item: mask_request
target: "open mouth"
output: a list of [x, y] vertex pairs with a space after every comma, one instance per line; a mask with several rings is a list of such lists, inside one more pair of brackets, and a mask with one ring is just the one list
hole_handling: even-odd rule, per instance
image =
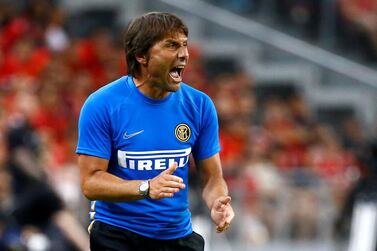
[[180, 82], [182, 81], [182, 77], [184, 68], [184, 66], [177, 66], [173, 68], [172, 68], [170, 72], [169, 71], [169, 76], [176, 82]]

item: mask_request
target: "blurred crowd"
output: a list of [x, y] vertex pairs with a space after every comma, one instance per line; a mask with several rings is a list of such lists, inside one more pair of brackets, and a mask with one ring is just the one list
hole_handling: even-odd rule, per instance
[[[67, 13], [53, 1], [43, 0], [0, 2], [0, 212], [0, 250], [76, 250], [86, 250], [88, 242], [84, 228], [88, 221], [87, 213], [89, 203], [81, 196], [75, 151], [77, 135], [77, 120], [82, 105], [88, 95], [101, 86], [126, 74], [121, 37], [116, 37], [105, 27], [94, 28], [88, 36], [81, 38], [73, 37], [66, 29]], [[254, 79], [241, 70], [209, 77], [199, 45], [191, 44], [190, 49], [190, 62], [185, 74], [185, 82], [209, 94], [215, 103], [219, 116], [220, 125], [221, 155], [224, 173], [236, 206], [237, 216], [235, 224], [229, 236], [255, 246], [278, 238], [292, 240], [313, 240], [323, 238], [347, 238], [352, 207], [358, 196], [366, 192], [374, 193], [376, 147], [374, 134], [367, 133], [355, 116], [344, 120], [340, 129], [316, 120], [303, 95], [299, 91], [283, 97], [277, 93], [258, 101]], [[194, 208], [194, 213], [202, 213]]]
[[24, 1], [0, 2], [0, 134], [1, 145], [0, 152], [0, 250], [88, 250], [88, 238], [83, 226], [87, 224], [88, 202], [82, 198], [79, 187], [79, 176], [75, 151], [77, 136], [77, 120], [82, 104], [88, 95], [103, 84], [115, 79], [125, 73], [122, 48], [114, 40], [109, 32], [101, 27], [93, 31], [91, 35], [85, 38], [73, 38], [66, 32], [66, 13], [52, 1], [51, 0]]
[[259, 0], [237, 0], [233, 1], [219, 0], [207, 0], [207, 1], [237, 13], [266, 23], [273, 26], [276, 29], [280, 29], [293, 35], [308, 40], [312, 43], [321, 46], [357, 61], [372, 63], [377, 63], [377, 0], [336, 0], [332, 1], [324, 0], [269, 0], [265, 1]]
[[367, 200], [376, 200], [376, 132], [369, 134], [355, 116], [345, 118], [339, 127], [316, 120], [303, 95], [296, 91], [286, 95], [275, 94], [264, 97], [260, 100], [256, 95], [256, 86], [252, 78], [241, 71], [219, 75], [213, 79], [206, 79], [203, 75], [199, 77], [207, 84], [198, 87], [206, 91], [213, 98], [219, 115], [220, 129], [221, 155], [224, 173], [232, 195], [238, 206], [239, 217], [236, 219], [238, 228], [233, 231], [234, 238], [252, 245], [260, 245], [276, 239], [304, 241], [326, 240], [346, 241], [349, 237], [350, 223], [353, 207], [360, 198]]
[[[220, 136], [222, 147], [222, 161], [226, 177], [232, 193], [238, 199], [243, 216], [239, 219], [241, 222], [240, 235], [245, 235], [244, 239], [253, 243], [263, 243], [275, 238], [284, 238], [296, 240], [315, 240], [332, 237], [345, 240], [350, 226], [349, 222], [353, 205], [346, 202], [357, 198], [350, 196], [358, 183], [372, 179], [373, 163], [372, 145], [359, 121], [352, 117], [344, 120], [340, 129], [314, 119], [302, 96], [296, 93], [286, 98], [275, 95], [264, 98], [260, 106], [256, 106], [252, 80], [242, 75], [222, 77], [213, 83], [218, 89], [213, 95], [220, 117]], [[258, 119], [254, 120], [256, 113], [258, 108], [260, 115]], [[357, 196], [363, 193], [358, 191]]]

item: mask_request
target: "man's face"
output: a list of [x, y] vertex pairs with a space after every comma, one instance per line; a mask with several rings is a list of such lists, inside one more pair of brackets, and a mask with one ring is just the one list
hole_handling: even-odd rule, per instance
[[147, 70], [147, 75], [149, 73], [148, 82], [152, 83], [152, 86], [159, 89], [164, 92], [174, 92], [178, 90], [182, 81], [183, 73], [189, 57], [187, 45], [187, 37], [182, 33], [176, 33], [166, 37], [152, 46], [149, 52], [148, 62], [146, 66]]

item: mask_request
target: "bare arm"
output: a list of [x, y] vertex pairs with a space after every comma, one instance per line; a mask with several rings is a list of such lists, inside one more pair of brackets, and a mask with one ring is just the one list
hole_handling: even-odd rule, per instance
[[233, 209], [230, 204], [231, 199], [228, 195], [228, 191], [227, 186], [223, 177], [220, 160], [219, 153], [207, 159], [198, 162], [200, 172], [202, 180], [203, 191], [202, 196], [208, 207], [211, 211], [211, 217], [213, 221], [217, 227], [217, 232], [222, 232], [227, 229], [234, 217], [234, 213]]
[[209, 209], [211, 209], [214, 202], [218, 197], [223, 196], [228, 196], [228, 191], [227, 186], [223, 178], [221, 166], [220, 159], [218, 154], [217, 154], [207, 159], [203, 160], [199, 162], [199, 167], [203, 189], [202, 195], [205, 202]]
[[[125, 180], [107, 172], [109, 162], [108, 160], [92, 156], [84, 155], [80, 155], [78, 161], [80, 169], [80, 182], [83, 193], [89, 200], [99, 200], [116, 202], [127, 201], [131, 201], [143, 199], [143, 196], [139, 194], [139, 186], [142, 180]], [[177, 168], [177, 164], [175, 162], [173, 165], [150, 181], [150, 197], [153, 199], [157, 199], [171, 197], [181, 189], [185, 189], [185, 186], [182, 179], [172, 174]]]
[[87, 233], [79, 223], [75, 217], [67, 210], [61, 210], [55, 214], [53, 218], [53, 221], [64, 234], [67, 238], [69, 240], [81, 251], [85, 251], [89, 250], [89, 239]]
[[141, 181], [135, 180], [130, 181], [128, 180], [124, 180], [118, 177], [107, 172], [108, 165], [109, 161], [105, 159], [100, 158], [86, 155], [80, 155], [78, 159], [80, 170], [80, 182], [83, 193], [87, 198], [91, 200], [118, 201], [130, 201], [140, 199], [143, 197], [138, 193], [138, 187]]

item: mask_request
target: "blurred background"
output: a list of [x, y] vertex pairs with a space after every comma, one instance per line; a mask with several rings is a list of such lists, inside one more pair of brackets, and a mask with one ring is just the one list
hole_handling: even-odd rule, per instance
[[152, 1], [140, 0], [0, 0], [0, 247], [1, 251], [19, 250], [44, 251], [78, 251], [89, 250], [87, 233], [89, 202], [81, 195], [76, 154], [77, 120], [82, 104], [88, 95], [98, 88], [127, 73], [122, 45], [123, 29], [130, 19], [148, 11], [170, 11], [183, 18], [190, 30], [190, 62], [183, 81], [211, 95], [219, 115], [223, 170], [232, 196], [236, 217], [231, 229], [224, 235], [216, 234], [200, 195], [195, 169], [192, 167], [190, 192], [194, 229], [203, 235], [207, 241], [206, 250], [230, 251], [234, 250], [273, 251], [376, 251], [377, 190], [377, 0], [371, 0], [160, 0]]

